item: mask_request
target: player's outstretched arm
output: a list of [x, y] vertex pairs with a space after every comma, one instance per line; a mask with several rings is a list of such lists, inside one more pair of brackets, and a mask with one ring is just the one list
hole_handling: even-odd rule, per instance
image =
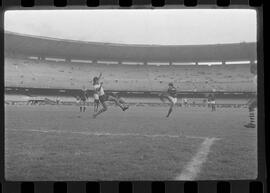
[[103, 84], [103, 82], [100, 82], [100, 86], [99, 86], [98, 90], [99, 92]]
[[99, 81], [102, 76], [102, 73], [100, 73], [98, 79]]

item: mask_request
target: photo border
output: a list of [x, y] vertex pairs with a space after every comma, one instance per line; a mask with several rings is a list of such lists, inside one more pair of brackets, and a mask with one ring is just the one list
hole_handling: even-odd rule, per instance
[[[258, 193], [267, 192], [266, 163], [266, 153], [268, 143], [266, 137], [270, 133], [265, 129], [269, 124], [265, 121], [267, 108], [265, 108], [267, 103], [265, 93], [269, 97], [269, 92], [266, 88], [266, 78], [264, 74], [265, 67], [264, 62], [263, 25], [263, 8], [262, 3], [254, 4], [257, 6], [249, 6], [249, 0], [232, 0], [228, 6], [216, 6], [216, 0], [198, 0], [197, 4], [186, 4], [191, 1], [178, 0], [164, 0], [165, 6], [152, 6], [151, 0], [133, 0], [133, 6], [119, 6], [118, 0], [100, 0], [99, 6], [90, 7], [86, 6], [86, 0], [67, 0], [67, 6], [54, 6], [54, 0], [32, 0], [36, 2], [33, 7], [21, 7], [21, 0], [0, 0], [1, 19], [0, 22], [0, 56], [2, 64], [0, 68], [1, 75], [1, 102], [1, 132], [0, 130], [1, 143], [0, 147], [1, 153], [0, 166], [1, 170], [0, 177], [0, 192], [8, 193], [41, 192], [47, 193], [54, 192], [58, 192], [81, 193], [90, 191], [97, 192], [107, 193], [121, 192], [148, 193], [157, 191], [158, 192], [174, 193], [179, 192], [208, 192], [210, 193], [219, 192], [220, 187], [227, 189], [233, 193], [242, 192]], [[148, 181], [126, 181], [122, 182], [116, 181], [88, 182], [56, 182], [52, 181], [30, 182], [5, 181], [4, 176], [4, 105], [4, 13], [6, 10], [61, 9], [204, 9], [209, 8], [214, 9], [218, 8], [231, 9], [254, 9], [257, 13], [257, 43], [258, 95], [258, 134], [257, 138], [258, 144], [258, 178], [253, 180], [200, 181], [189, 182], [181, 181], [160, 181], [156, 182]], [[253, 5], [252, 0], [250, 4]]]

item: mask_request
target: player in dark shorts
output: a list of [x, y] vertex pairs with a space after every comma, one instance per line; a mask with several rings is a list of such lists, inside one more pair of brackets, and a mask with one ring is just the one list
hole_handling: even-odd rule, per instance
[[94, 112], [97, 112], [99, 107], [100, 102], [99, 99], [98, 91], [94, 90], [93, 99], [94, 97]]
[[102, 81], [101, 83], [99, 82], [102, 75], [101, 73], [99, 77], [94, 77], [93, 80], [94, 91], [98, 93], [99, 99], [100, 102], [103, 108], [101, 109], [97, 112], [93, 114], [93, 118], [95, 118], [100, 114], [106, 111], [107, 111], [108, 108], [106, 103], [107, 101], [111, 101], [113, 102], [124, 111], [128, 109], [129, 107], [127, 103], [122, 99], [119, 97], [115, 95], [110, 95], [105, 93], [102, 85], [103, 85]]
[[216, 111], [216, 106], [215, 97], [213, 93], [211, 95], [210, 93], [208, 97], [208, 101], [209, 107], [211, 107], [212, 112], [215, 111]]
[[85, 112], [86, 110], [86, 102], [88, 97], [87, 95], [87, 91], [84, 86], [83, 89], [80, 91], [79, 96], [80, 101], [79, 104], [80, 108], [80, 112]]
[[177, 96], [176, 92], [177, 92], [175, 87], [174, 87], [173, 83], [169, 83], [168, 85], [169, 87], [167, 91], [168, 92], [162, 93], [160, 94], [159, 97], [162, 102], [166, 102], [165, 101], [166, 98], [170, 103], [170, 107], [166, 117], [169, 117], [172, 112], [173, 108], [175, 105], [177, 101]]

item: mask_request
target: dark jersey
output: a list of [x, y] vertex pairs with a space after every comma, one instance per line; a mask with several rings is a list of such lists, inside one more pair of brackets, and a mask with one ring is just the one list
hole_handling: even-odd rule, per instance
[[87, 97], [88, 99], [87, 94], [87, 90], [82, 90], [81, 89], [80, 94], [79, 96], [82, 101], [86, 101]]
[[176, 98], [177, 96], [176, 92], [176, 88], [174, 87], [170, 87], [167, 92], [170, 96]]
[[215, 101], [215, 99], [214, 94], [210, 94], [208, 98], [208, 101]]

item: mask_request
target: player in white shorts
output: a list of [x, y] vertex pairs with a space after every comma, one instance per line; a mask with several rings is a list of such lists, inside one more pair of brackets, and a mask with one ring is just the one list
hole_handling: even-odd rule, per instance
[[94, 91], [93, 97], [94, 99], [94, 112], [97, 112], [98, 111], [99, 103], [99, 96], [97, 91], [95, 89]]
[[93, 118], [95, 118], [100, 114], [106, 111], [107, 111], [107, 106], [106, 102], [108, 101], [112, 101], [124, 111], [128, 109], [129, 107], [127, 103], [122, 99], [120, 101], [120, 98], [113, 95], [109, 95], [105, 93], [102, 84], [104, 84], [99, 82], [99, 81], [102, 75], [101, 72], [99, 76], [100, 77], [94, 77], [93, 80], [93, 84], [95, 92], [98, 93], [99, 100], [103, 108], [101, 109], [97, 112], [93, 114]]
[[161, 101], [164, 102], [165, 100], [163, 99], [168, 99], [170, 103], [170, 107], [168, 113], [166, 117], [169, 117], [172, 112], [173, 108], [177, 102], [177, 98], [176, 89], [173, 85], [173, 83], [169, 83], [168, 85], [169, 87], [166, 93], [163, 93], [159, 95]]

